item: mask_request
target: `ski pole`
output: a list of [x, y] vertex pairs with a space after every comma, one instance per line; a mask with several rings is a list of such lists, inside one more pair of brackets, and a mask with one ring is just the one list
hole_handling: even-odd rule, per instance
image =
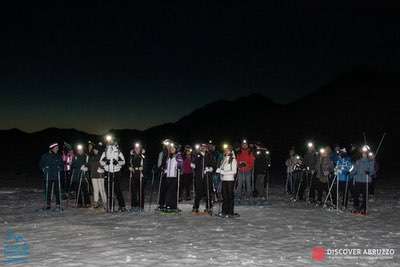
[[111, 211], [113, 214], [114, 210], [114, 196], [115, 190], [114, 192], [115, 186], [115, 175], [113, 171], [112, 176], [112, 187], [111, 198], [112, 196], [111, 201]]
[[332, 179], [332, 183], [329, 187], [329, 181], [328, 183], [328, 187], [329, 189], [323, 206], [325, 206], [329, 197], [330, 197], [332, 204], [333, 202], [331, 194], [331, 191], [334, 185], [335, 181], [337, 178], [337, 177], [335, 174], [333, 181]]
[[45, 188], [46, 186], [45, 191], [45, 208], [47, 207], [48, 191], [48, 171], [43, 170], [44, 174], [45, 173], [46, 177]]
[[159, 182], [158, 197], [159, 208], [161, 209], [162, 208], [162, 204], [163, 204], [165, 203], [160, 203], [161, 199], [161, 191], [163, 176], [162, 170], [160, 171]]
[[381, 146], [386, 135], [386, 133], [384, 133], [382, 137], [375, 153], [375, 159], [377, 155], [380, 150]]
[[149, 203], [149, 212], [151, 211], [151, 207], [153, 198], [154, 182], [155, 175], [154, 168], [152, 170], [152, 176], [151, 189]]
[[176, 209], [178, 210], [179, 197], [180, 185], [180, 169], [177, 169], [177, 203], [176, 201], [177, 205]]
[[142, 208], [144, 212], [143, 194], [142, 191], [143, 187], [143, 183], [142, 172], [140, 172], [140, 177], [139, 175], [140, 181], [140, 187], [139, 185], [140, 189], [139, 187], [140, 191], [139, 193], [140, 201], [140, 210], [142, 210]]
[[131, 208], [131, 209], [133, 208], [132, 201], [132, 188], [131, 190], [132, 184], [132, 171], [130, 171], [129, 182], [129, 200]]
[[366, 186], [365, 201], [366, 202], [365, 205], [365, 213], [367, 216], [368, 212], [367, 214], [368, 208], [368, 202], [369, 194], [368, 190], [369, 190], [368, 186], [370, 185], [368, 185], [369, 179], [369, 174], [366, 174]]
[[61, 196], [61, 185], [60, 172], [58, 172], [58, 180], [59, 194], [59, 198], [60, 210], [61, 212], [63, 208]]
[[82, 178], [82, 172], [81, 170], [79, 178], [79, 182], [77, 194], [75, 204], [75, 208], [79, 207], [78, 206], [80, 192], [81, 188]]

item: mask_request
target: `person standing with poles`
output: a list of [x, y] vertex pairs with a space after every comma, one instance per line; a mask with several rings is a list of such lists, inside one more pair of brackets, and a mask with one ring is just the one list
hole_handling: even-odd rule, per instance
[[307, 147], [307, 151], [303, 158], [303, 161], [305, 169], [305, 179], [307, 187], [308, 187], [307, 202], [311, 204], [315, 202], [315, 194], [317, 182], [315, 178], [315, 174], [316, 174], [315, 170], [318, 157], [315, 148], [314, 144], [312, 142], [308, 142]]
[[234, 213], [234, 184], [235, 176], [237, 172], [237, 163], [236, 159], [232, 150], [232, 146], [224, 144], [223, 149], [224, 147], [224, 157], [221, 163], [215, 172], [219, 173], [222, 181], [222, 197], [223, 201], [222, 206], [222, 211], [217, 216], [224, 217], [233, 217], [239, 215]]
[[99, 196], [101, 197], [103, 208], [106, 208], [106, 203], [107, 199], [104, 184], [104, 170], [100, 164], [100, 159], [101, 155], [99, 152], [99, 148], [93, 145], [92, 144], [93, 147], [91, 151], [92, 152], [89, 152], [88, 168], [91, 176], [91, 179], [93, 187], [93, 197], [94, 201], [93, 208], [98, 209], [101, 205], [99, 201]]
[[71, 177], [71, 188], [75, 191], [76, 195], [76, 199], [75, 206], [78, 207], [85, 207], [83, 208], [89, 207], [90, 203], [88, 188], [88, 179], [87, 181], [88, 170], [89, 170], [87, 166], [89, 157], [84, 152], [84, 147], [79, 143], [76, 147], [76, 152], [71, 165], [73, 174], [73, 177]]
[[246, 200], [249, 200], [253, 194], [251, 180], [252, 182], [252, 176], [254, 165], [255, 158], [250, 148], [246, 139], [244, 139], [241, 144], [241, 148], [237, 156], [237, 161], [239, 166], [238, 185], [237, 192], [240, 200], [244, 191]]
[[200, 201], [206, 197], [206, 208], [203, 213], [210, 213], [212, 204], [211, 201], [212, 189], [211, 187], [212, 183], [210, 174], [213, 170], [212, 165], [212, 160], [210, 155], [207, 150], [208, 145], [204, 143], [200, 145], [199, 149], [196, 153], [192, 158], [191, 166], [194, 170], [194, 182], [195, 196], [193, 208], [191, 213], [199, 214]]
[[177, 196], [179, 195], [178, 182], [179, 174], [179, 170], [182, 164], [182, 159], [181, 155], [177, 153], [176, 147], [174, 143], [169, 144], [168, 154], [161, 166], [163, 173], [163, 184], [160, 191], [166, 190], [162, 193], [165, 198], [160, 200], [161, 212], [171, 213], [178, 212], [177, 201]]
[[[325, 191], [328, 196], [329, 186], [329, 179], [332, 174], [334, 170], [334, 165], [332, 161], [331, 160], [330, 155], [327, 148], [321, 148], [320, 151], [320, 155], [318, 159], [317, 160], [316, 166], [316, 170], [317, 188], [318, 193], [317, 200], [317, 206], [321, 206], [323, 204], [322, 201], [323, 192]], [[335, 195], [330, 195], [332, 200], [332, 204], [334, 204], [335, 203], [334, 198]]]
[[338, 183], [339, 181], [338, 190], [338, 196], [342, 198], [341, 203], [341, 209], [343, 210], [347, 209], [348, 201], [348, 195], [350, 183], [350, 172], [352, 169], [353, 165], [350, 158], [347, 154], [347, 152], [346, 148], [341, 148], [339, 152], [338, 160], [337, 160], [335, 169], [337, 177]]
[[114, 212], [114, 194], [118, 201], [119, 208], [118, 211], [122, 212], [126, 211], [125, 203], [122, 192], [120, 186], [120, 172], [122, 168], [125, 163], [125, 159], [118, 146], [114, 141], [112, 135], [107, 135], [106, 138], [107, 144], [106, 148], [101, 157], [100, 162], [106, 172], [107, 182], [107, 200], [108, 206], [107, 212]]
[[191, 192], [193, 180], [193, 169], [191, 168], [192, 156], [192, 149], [188, 144], [185, 148], [183, 156], [183, 161], [182, 172], [180, 192], [180, 201], [184, 199], [188, 201], [191, 200]]
[[144, 196], [143, 183], [144, 161], [145, 157], [142, 151], [142, 146], [139, 142], [135, 142], [132, 149], [130, 152], [130, 167], [129, 165], [130, 176], [129, 187], [131, 211], [144, 211]]
[[[356, 215], [368, 215], [368, 188], [372, 180], [372, 176], [374, 175], [375, 171], [374, 162], [368, 158], [369, 149], [366, 145], [362, 149], [362, 158], [356, 161], [354, 168], [351, 173], [353, 176], [353, 191], [352, 191], [354, 210], [351, 212]], [[360, 204], [360, 195], [362, 195], [362, 200]]]
[[46, 205], [45, 210], [51, 210], [51, 198], [52, 192], [51, 188], [55, 187], [56, 202], [56, 206], [55, 211], [62, 211], [63, 209], [61, 203], [61, 184], [60, 173], [63, 169], [64, 165], [63, 164], [62, 157], [58, 154], [59, 148], [58, 143], [54, 143], [49, 146], [49, 152], [43, 154], [40, 160], [39, 165], [44, 175], [45, 179], [44, 183], [45, 185], [45, 201]]

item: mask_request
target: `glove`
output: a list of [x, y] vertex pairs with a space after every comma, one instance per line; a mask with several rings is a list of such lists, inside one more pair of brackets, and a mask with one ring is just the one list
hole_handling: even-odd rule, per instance
[[118, 165], [118, 161], [114, 159], [113, 161], [113, 165]]
[[330, 172], [329, 171], [325, 171], [323, 172], [324, 176], [328, 176]]
[[138, 169], [139, 171], [143, 171], [143, 167], [139, 167]]
[[196, 167], [197, 166], [193, 163], [190, 164], [190, 165], [192, 169], [195, 169]]
[[242, 168], [246, 167], [248, 165], [244, 162], [240, 162], [239, 167]]
[[221, 169], [219, 168], [217, 168], [216, 173], [221, 173]]
[[365, 171], [366, 176], [367, 175], [370, 175], [370, 172], [369, 171]]
[[88, 168], [83, 165], [82, 165], [80, 169], [80, 170], [85, 172], [88, 171]]
[[110, 165], [110, 160], [109, 160], [106, 158], [105, 157], [102, 161], [107, 165]]
[[132, 172], [134, 171], [134, 168], [133, 167], [129, 167], [129, 171]]

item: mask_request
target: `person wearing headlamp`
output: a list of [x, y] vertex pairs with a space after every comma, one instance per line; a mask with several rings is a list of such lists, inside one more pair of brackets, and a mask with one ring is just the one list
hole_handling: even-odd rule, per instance
[[237, 172], [237, 161], [232, 150], [232, 146], [228, 145], [224, 149], [224, 156], [222, 161], [216, 171], [216, 173], [220, 174], [222, 183], [222, 200], [223, 198], [222, 210], [219, 216], [224, 217], [230, 217], [235, 216], [234, 209], [234, 186], [235, 176]]
[[237, 156], [238, 167], [239, 169], [238, 180], [237, 193], [240, 199], [244, 193], [246, 199], [251, 198], [253, 193], [252, 182], [252, 174], [254, 166], [255, 157], [249, 146], [248, 142], [245, 138], [242, 142], [240, 150]]
[[[123, 154], [120, 150], [118, 146], [112, 138], [107, 138], [107, 144], [105, 150], [102, 154], [100, 161], [100, 163], [103, 167], [106, 173], [105, 177], [111, 181], [105, 181], [108, 195], [107, 196], [108, 210], [113, 212], [113, 199], [115, 194], [118, 202], [119, 208], [118, 210], [122, 212], [126, 211], [125, 203], [123, 195], [120, 186], [121, 179], [120, 172], [122, 168], [125, 164], [125, 159]], [[111, 189], [109, 191], [109, 184]]]
[[[318, 179], [317, 192], [318, 193], [317, 198], [317, 204], [318, 206], [322, 205], [322, 197], [324, 192], [328, 193], [329, 187], [329, 181], [332, 174], [334, 170], [334, 164], [331, 159], [330, 156], [330, 152], [331, 150], [326, 147], [320, 149], [320, 154], [316, 164], [316, 178]], [[335, 197], [336, 199], [336, 194], [331, 194], [332, 198], [332, 205], [335, 205], [336, 202]], [[314, 198], [313, 191], [311, 197], [309, 198]]]
[[350, 158], [347, 153], [347, 149], [343, 147], [339, 149], [338, 159], [336, 163], [335, 172], [337, 176], [337, 178], [339, 182], [339, 196], [342, 200], [341, 199], [342, 210], [347, 209], [348, 201], [348, 193], [350, 188], [351, 182], [350, 172], [352, 169], [353, 165]]
[[[315, 172], [316, 164], [318, 159], [317, 152], [316, 152], [314, 144], [310, 141], [307, 146], [307, 151], [303, 158], [303, 162], [305, 167], [306, 173], [305, 179], [307, 184], [309, 188], [308, 196], [308, 200], [311, 204], [315, 201], [314, 196], [315, 198], [315, 192], [317, 184], [317, 182], [315, 178], [315, 176], [316, 170]], [[309, 196], [313, 196], [312, 198]]]
[[197, 213], [199, 212], [200, 201], [205, 198], [206, 200], [206, 207], [205, 212], [210, 212], [212, 207], [212, 203], [211, 199], [212, 193], [212, 184], [211, 175], [213, 171], [212, 159], [210, 155], [207, 150], [208, 144], [201, 144], [198, 152], [192, 157], [192, 161], [191, 166], [194, 170], [195, 194], [195, 198], [192, 212]]
[[143, 176], [144, 170], [144, 161], [145, 157], [142, 151], [142, 147], [140, 143], [136, 141], [130, 151], [130, 161], [129, 170], [132, 176], [130, 183], [130, 189], [131, 197], [130, 195], [131, 202], [130, 204], [133, 209], [139, 209], [144, 210], [144, 188], [142, 178], [143, 180], [144, 174]]
[[[81, 144], [77, 144], [75, 151], [75, 155], [71, 164], [73, 176], [72, 177], [71, 186], [77, 197], [80, 196], [77, 200], [78, 207], [89, 207], [90, 203], [88, 188], [88, 181], [87, 179], [89, 175], [88, 168], [88, 161], [89, 157], [84, 153], [84, 148]], [[80, 182], [81, 186], [79, 187]]]

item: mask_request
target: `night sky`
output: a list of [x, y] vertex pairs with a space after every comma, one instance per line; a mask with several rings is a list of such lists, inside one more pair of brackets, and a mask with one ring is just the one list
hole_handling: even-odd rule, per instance
[[0, 129], [17, 128], [28, 131], [34, 131], [49, 127], [74, 128], [101, 134], [110, 128], [129, 128], [144, 129], [161, 123], [172, 122], [207, 103], [220, 99], [230, 99], [256, 92], [261, 93], [278, 102], [287, 103], [307, 94], [334, 79], [338, 74], [349, 70], [353, 67], [366, 64], [383, 65], [398, 69], [400, 57], [399, 10], [376, 2], [370, 6], [364, 1], [273, 1], [242, 1], [238, 4], [218, 4], [213, 1], [168, 1], [138, 3], [132, 0], [130, 5], [112, 1], [80, 1], [80, 6], [74, 6], [66, 1], [54, 1], [40, 6], [36, 1], [13, 1], [14, 6], [1, 6], [0, 77]]

